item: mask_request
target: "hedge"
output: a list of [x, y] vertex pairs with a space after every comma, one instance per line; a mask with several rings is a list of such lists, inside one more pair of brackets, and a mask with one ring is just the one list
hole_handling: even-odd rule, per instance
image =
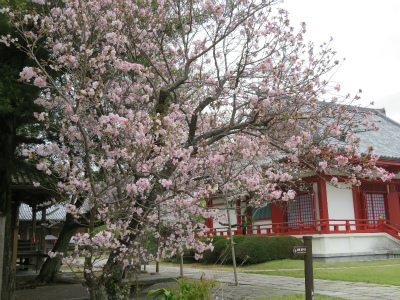
[[259, 235], [255, 235], [253, 236], [249, 236], [241, 243], [235, 248], [236, 252], [236, 256], [239, 263], [251, 264], [255, 264], [273, 260], [294, 258], [293, 251], [292, 253], [293, 246], [297, 246], [304, 245], [300, 239], [294, 237], [288, 236], [271, 237]]
[[[213, 256], [213, 254], [210, 250], [206, 250], [203, 254], [203, 259], [196, 260], [194, 255], [198, 252], [193, 249], [185, 249], [184, 252], [184, 262], [190, 263], [197, 262], [205, 262], [204, 258], [209, 256]], [[210, 237], [203, 237], [199, 240], [208, 244], [210, 243], [210, 239], [212, 239], [212, 243], [215, 248], [215, 243], [220, 240], [226, 240], [226, 237], [220, 236], [214, 236]]]
[[[204, 257], [204, 261], [205, 263], [214, 264], [218, 263], [221, 264], [232, 264], [232, 258], [230, 240], [230, 239], [225, 237], [222, 239], [218, 239], [214, 244], [213, 242], [214, 248], [213, 252], [205, 253]], [[235, 247], [242, 242], [247, 238], [247, 236], [239, 235], [235, 235], [237, 236], [233, 236], [233, 240], [236, 246]]]
[[[237, 235], [233, 237], [235, 245], [235, 255], [238, 263], [253, 264], [274, 260], [287, 259], [301, 259], [301, 256], [294, 256], [292, 250], [294, 246], [299, 246], [303, 245], [302, 240], [291, 236], [285, 236], [271, 237], [260, 235], [253, 235], [249, 236]], [[203, 253], [203, 258], [197, 261], [194, 258], [196, 252], [191, 249], [184, 251], [184, 263], [200, 262], [204, 262], [208, 264], [232, 264], [230, 239], [223, 236], [212, 236], [212, 243], [214, 247], [214, 251], [208, 250]], [[203, 242], [207, 242], [207, 238], [200, 238]], [[177, 258], [174, 262], [180, 262]]]

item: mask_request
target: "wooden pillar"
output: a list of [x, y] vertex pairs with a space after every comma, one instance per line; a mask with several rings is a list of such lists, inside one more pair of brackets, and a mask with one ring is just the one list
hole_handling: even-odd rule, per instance
[[270, 205], [271, 211], [271, 217], [272, 223], [284, 223], [285, 221], [284, 214], [282, 208], [280, 207], [275, 203], [271, 203]]
[[12, 268], [14, 272], [16, 272], [17, 252], [18, 248], [18, 244], [19, 224], [19, 210], [20, 204], [19, 202], [15, 204], [13, 214], [14, 212], [14, 223], [13, 242], [13, 247], [12, 264]]
[[237, 200], [236, 205], [237, 209], [236, 210], [237, 220], [237, 224], [241, 224], [241, 213], [242, 215], [241, 208], [241, 201], [239, 200]]
[[[46, 252], [46, 243], [45, 239], [46, 233], [46, 208], [42, 208], [41, 230], [40, 243], [40, 250], [42, 254], [45, 254]], [[38, 268], [40, 269], [42, 265], [44, 260], [44, 256], [41, 256], [38, 264]]]
[[352, 189], [353, 201], [354, 213], [355, 219], [363, 219], [361, 207], [361, 203], [360, 196], [359, 187], [357, 186], [353, 186]]
[[387, 194], [387, 198], [388, 210], [389, 214], [388, 219], [392, 222], [398, 225], [400, 225], [400, 209], [399, 196], [397, 192], [392, 192]]
[[[237, 200], [236, 204], [237, 210], [236, 208], [237, 221], [236, 219], [237, 224], [242, 224], [242, 220], [241, 215], [242, 214], [241, 207], [241, 201], [239, 200]], [[242, 235], [242, 227], [238, 226], [237, 225], [237, 230], [236, 235]]]
[[326, 182], [321, 178], [319, 178], [317, 182], [318, 192], [319, 215], [319, 219], [323, 220], [324, 219], [329, 219], [328, 205], [327, 198]]
[[32, 207], [32, 240], [30, 241], [35, 242], [36, 240], [36, 226], [37, 228], [36, 215], [37, 210], [36, 207], [36, 202], [33, 202]]

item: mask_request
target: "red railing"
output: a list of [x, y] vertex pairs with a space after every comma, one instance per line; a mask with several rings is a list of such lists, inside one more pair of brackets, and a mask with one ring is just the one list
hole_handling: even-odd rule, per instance
[[[304, 222], [288, 223], [277, 223], [262, 225], [250, 225], [246, 227], [246, 235], [265, 235], [269, 236], [290, 235], [319, 234], [365, 233], [384, 232], [400, 240], [400, 226], [387, 220], [380, 219], [376, 220], [359, 219], [357, 220], [317, 220]], [[210, 228], [206, 233], [206, 235], [219, 235], [229, 237], [229, 231], [227, 227], [223, 227], [219, 228]], [[242, 227], [233, 228], [233, 235], [242, 235]]]

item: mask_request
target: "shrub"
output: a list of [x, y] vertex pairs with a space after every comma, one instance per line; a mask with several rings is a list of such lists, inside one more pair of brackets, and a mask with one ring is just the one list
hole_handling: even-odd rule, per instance
[[[214, 249], [211, 253], [211, 251], [207, 251], [204, 255], [204, 263], [209, 263], [232, 264], [232, 260], [230, 240], [229, 238], [222, 238], [224, 239], [219, 239], [215, 242], [214, 243]], [[238, 244], [239, 244], [246, 240], [247, 236], [240, 235], [236, 235], [232, 237], [235, 244], [235, 249]], [[235, 254], [236, 258], [238, 257]]]
[[253, 236], [248, 236], [246, 240], [239, 244], [236, 248], [236, 255], [239, 262], [243, 262], [252, 264], [258, 263], [272, 259], [271, 255], [271, 251], [269, 251], [268, 247], [269, 237], [258, 235]]
[[277, 259], [289, 259], [287, 258], [294, 259], [302, 259], [303, 257], [298, 255], [294, 255], [293, 252], [293, 247], [296, 246], [302, 246], [303, 244], [302, 240], [298, 238], [290, 236], [280, 236], [275, 238], [277, 241], [277, 247], [281, 250], [278, 252], [278, 256]]
[[[207, 250], [203, 252], [203, 259], [196, 260], [194, 255], [198, 252], [193, 249], [185, 249], [184, 252], [184, 262], [192, 263], [195, 262], [206, 262], [205, 257], [212, 256], [212, 254], [211, 250]], [[209, 243], [211, 238], [213, 242], [211, 242], [214, 246], [215, 248], [215, 243], [220, 240], [226, 240], [226, 237], [220, 236], [214, 236], [210, 237], [204, 237], [200, 238], [200, 241], [207, 243]], [[179, 263], [180, 259], [178, 256], [178, 261]]]
[[[288, 236], [270, 237], [259, 235], [246, 236], [242, 235], [236, 235], [232, 237], [235, 244], [235, 255], [238, 263], [243, 263], [252, 264], [281, 259], [301, 259], [301, 256], [294, 256], [292, 251], [293, 247], [303, 245], [302, 240], [295, 237]], [[214, 251], [208, 250], [203, 253], [203, 258], [198, 261], [209, 264], [214, 264], [218, 263], [223, 264], [232, 264], [230, 240], [223, 236], [212, 236], [212, 243], [214, 247]], [[184, 255], [184, 261], [189, 263], [198, 262], [193, 258], [196, 252], [193, 250], [185, 250]], [[208, 238], [201, 238], [202, 242], [206, 242]], [[173, 262], [179, 262], [179, 257]], [[250, 258], [246, 259], [247, 255]]]
[[189, 299], [194, 300], [209, 300], [214, 299], [212, 295], [212, 289], [215, 285], [213, 281], [206, 279], [199, 280], [201, 281], [185, 279], [177, 280], [178, 285], [175, 289], [170, 287], [167, 289], [163, 288], [149, 291], [146, 297], [146, 300], [153, 294], [154, 299], [159, 299], [160, 296], [162, 299], [171, 300], [185, 300]]
[[209, 250], [204, 251], [203, 253], [203, 257], [202, 261], [203, 261], [206, 263], [216, 263], [217, 259], [218, 260], [219, 255], [218, 253], [222, 250], [224, 250], [220, 248], [224, 246], [222, 246], [227, 240], [227, 238], [223, 236], [213, 236], [212, 239], [212, 243], [214, 248], [213, 251]]
[[229, 240], [226, 238], [222, 239], [220, 239], [215, 242], [213, 251], [207, 251], [204, 256], [204, 261], [205, 263], [214, 264], [218, 262], [223, 262], [226, 256]]
[[282, 259], [293, 258], [292, 248], [297, 245], [302, 245], [301, 240], [293, 237], [286, 236], [274, 237], [270, 237], [259, 235], [249, 236], [236, 247], [236, 255], [239, 262], [244, 262], [248, 264], [255, 264], [267, 261]]

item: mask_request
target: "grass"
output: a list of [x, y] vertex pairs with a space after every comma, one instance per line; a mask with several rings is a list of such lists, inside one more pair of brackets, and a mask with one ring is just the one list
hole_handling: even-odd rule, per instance
[[[393, 285], [400, 286], [400, 260], [382, 260], [378, 261], [348, 262], [329, 263], [314, 262], [314, 279], [339, 280], [353, 282], [362, 282]], [[303, 260], [281, 260], [279, 261], [272, 261], [259, 264], [243, 266], [239, 267], [239, 272], [244, 272], [248, 271], [259, 274], [294, 277], [304, 278], [304, 264]], [[208, 265], [198, 263], [194, 264], [190, 264], [190, 267], [197, 268], [225, 270], [231, 270], [233, 266]], [[292, 298], [295, 299], [302, 299], [300, 298]], [[323, 299], [330, 299], [328, 298], [320, 298]]]
[[[375, 261], [349, 262], [326, 263], [320, 262], [313, 262], [314, 269], [319, 268], [350, 268], [348, 267], [361, 268], [374, 267], [388, 265], [400, 265], [400, 260], [379, 260]], [[286, 260], [272, 261], [259, 264], [244, 266], [240, 267], [240, 270], [270, 270], [293, 269], [304, 269], [304, 260]]]
[[[305, 295], [303, 294], [296, 294], [294, 295], [285, 295], [281, 296], [265, 297], [261, 297], [245, 299], [246, 300], [303, 300], [305, 299]], [[339, 298], [331, 296], [327, 296], [318, 294], [315, 294], [314, 297], [315, 300], [343, 300], [343, 298]]]
[[[395, 285], [400, 286], [400, 278], [398, 275], [400, 272], [400, 260], [386, 260], [382, 261], [351, 262], [345, 263], [324, 263], [314, 262], [314, 279], [340, 280], [354, 282], [362, 282]], [[258, 274], [295, 277], [304, 278], [304, 265], [303, 261], [296, 261], [285, 260], [281, 261], [274, 261], [256, 265], [241, 267], [241, 271], [253, 271]]]

